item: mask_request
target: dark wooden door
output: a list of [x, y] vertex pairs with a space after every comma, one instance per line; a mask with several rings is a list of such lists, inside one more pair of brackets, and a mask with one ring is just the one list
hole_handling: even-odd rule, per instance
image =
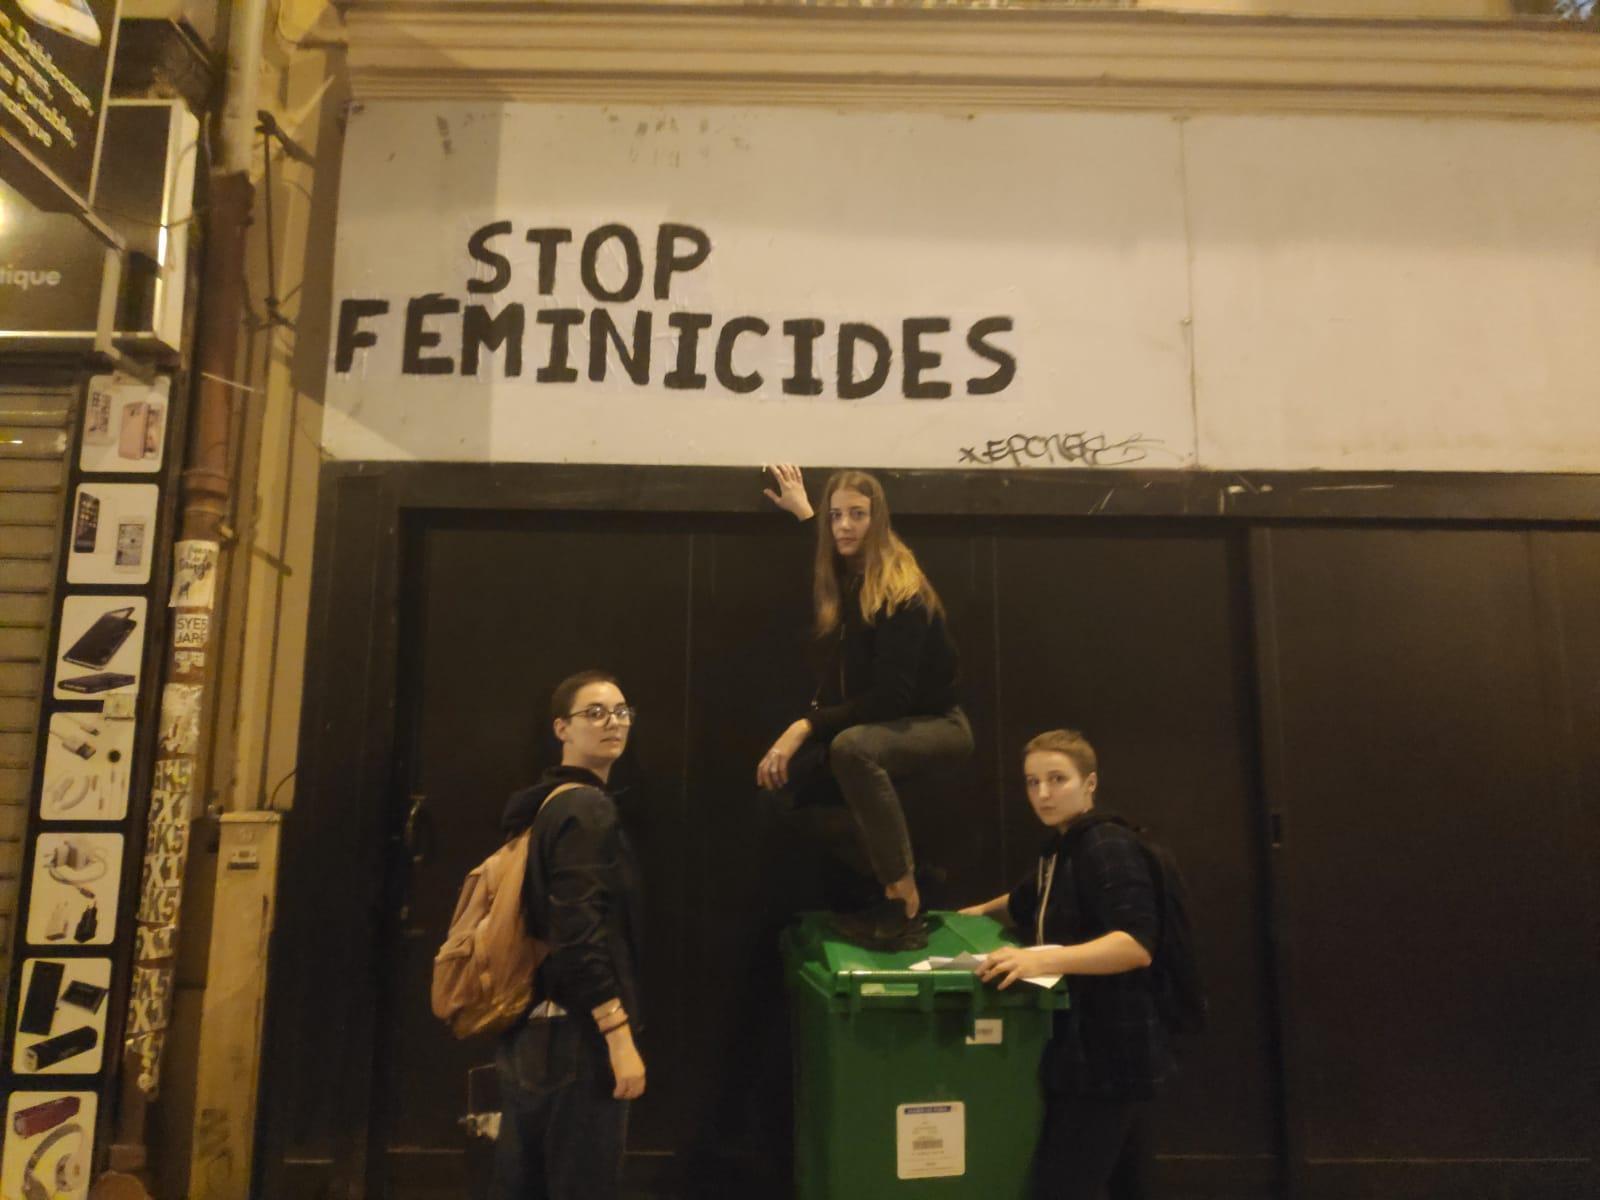
[[[380, 1049], [373, 1105], [382, 1195], [399, 1200], [469, 1196], [467, 1140], [455, 1122], [466, 1110], [466, 1070], [492, 1059], [491, 1044], [454, 1041], [428, 1009], [428, 975], [465, 873], [499, 844], [499, 818], [507, 796], [555, 758], [547, 703], [552, 686], [570, 672], [595, 666], [615, 672], [642, 714], [612, 781], [625, 789], [619, 804], [641, 855], [651, 906], [645, 974], [663, 978], [682, 968], [685, 783], [683, 664], [687, 646], [689, 534], [664, 522], [554, 517], [528, 522], [490, 518], [430, 522], [414, 531], [405, 575], [411, 603], [403, 628], [402, 780], [410, 781], [394, 798], [393, 922], [380, 1002]], [[639, 1106], [632, 1136], [635, 1149], [644, 1156], [670, 1145], [671, 1109], [650, 1098]], [[677, 1067], [670, 1038], [651, 1054], [652, 1090], [670, 1096]], [[666, 1029], [673, 1027], [675, 995], [657, 989], [651, 1019]], [[410, 848], [400, 840], [408, 818], [414, 831]]]
[[1279, 1196], [1280, 1143], [1276, 1018], [1268, 953], [1265, 842], [1258, 795], [1244, 562], [1239, 540], [1221, 533], [1118, 527], [1064, 535], [1058, 526], [1004, 532], [996, 537], [995, 591], [999, 607], [995, 660], [1002, 664], [996, 721], [1002, 743], [997, 763], [1007, 880], [1032, 866], [1041, 837], [1022, 788], [1019, 748], [1030, 734], [1054, 726], [1077, 728], [1095, 744], [1100, 760], [1098, 804], [1145, 826], [1178, 856], [1191, 891], [1195, 935], [1214, 1014], [1205, 1035], [1181, 1047], [1181, 1072], [1164, 1091], [1155, 1115], [1161, 1185], [1172, 1196]]
[[1488, 529], [1279, 529], [1260, 536], [1263, 606], [1269, 620], [1265, 678], [1270, 798], [1279, 811], [1295, 1177], [1300, 1197], [1593, 1196], [1596, 1105], [1586, 1068], [1596, 1047], [1594, 926], [1597, 555], [1597, 536]]
[[[393, 1200], [471, 1195], [466, 1140], [454, 1123], [465, 1107], [465, 1070], [489, 1057], [487, 1046], [455, 1044], [426, 1009], [428, 968], [465, 871], [492, 848], [505, 795], [534, 776], [548, 742], [547, 691], [564, 673], [595, 664], [616, 672], [642, 714], [616, 778], [627, 787], [620, 805], [646, 864], [649, 1091], [631, 1128], [629, 1174], [635, 1186], [662, 1194], [784, 1196], [789, 1185], [790, 1057], [775, 936], [790, 912], [820, 902], [819, 867], [752, 779], [759, 753], [808, 703], [810, 532], [783, 519], [542, 516], [425, 519], [408, 540], [400, 744], [404, 760], [390, 818], [395, 840], [390, 928], [374, 1109], [378, 1193]], [[1162, 1144], [1169, 1174], [1196, 1196], [1224, 1177], [1238, 1196], [1267, 1195], [1276, 1170], [1275, 1081], [1265, 984], [1260, 827], [1255, 818], [1241, 560], [1221, 534], [1091, 533], [1081, 525], [1020, 523], [999, 533], [972, 520], [923, 518], [900, 523], [947, 604], [978, 749], [968, 768], [903, 790], [920, 860], [945, 877], [928, 895], [934, 905], [966, 904], [1008, 886], [1028, 868], [1040, 831], [1021, 794], [1019, 749], [1029, 733], [1076, 723], [1102, 745], [1108, 801], [1160, 831], [1191, 871], [1221, 1019], [1164, 1110]], [[398, 840], [417, 796], [423, 799], [412, 847]]]

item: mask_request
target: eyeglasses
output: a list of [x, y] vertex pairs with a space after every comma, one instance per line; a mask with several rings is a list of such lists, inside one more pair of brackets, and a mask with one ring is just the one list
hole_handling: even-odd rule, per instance
[[567, 714], [569, 719], [581, 716], [595, 724], [603, 724], [608, 716], [613, 717], [620, 724], [631, 724], [637, 715], [637, 708], [626, 704], [621, 704], [609, 709], [601, 704], [594, 704]]

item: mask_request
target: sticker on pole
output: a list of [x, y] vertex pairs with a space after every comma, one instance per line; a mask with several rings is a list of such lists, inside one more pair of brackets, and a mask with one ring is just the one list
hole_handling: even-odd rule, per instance
[[897, 1176], [901, 1180], [960, 1176], [965, 1173], [965, 1121], [964, 1102], [903, 1104], [897, 1108]]

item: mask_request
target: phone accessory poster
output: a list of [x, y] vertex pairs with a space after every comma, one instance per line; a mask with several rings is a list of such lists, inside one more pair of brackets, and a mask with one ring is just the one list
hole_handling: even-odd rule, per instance
[[90, 595], [68, 596], [64, 602], [55, 665], [54, 697], [58, 699], [93, 699], [103, 695], [134, 691], [138, 682], [146, 622], [146, 600], [140, 596]]
[[0, 1159], [0, 1195], [5, 1200], [85, 1200], [90, 1183], [89, 1170], [97, 1113], [97, 1095], [91, 1091], [14, 1091], [7, 1100], [3, 1155]]
[[104, 708], [100, 711], [55, 712], [50, 716], [40, 812], [42, 821], [118, 821], [127, 816], [135, 722], [129, 716], [113, 716]]
[[156, 484], [112, 484], [84, 483], [76, 489], [72, 511], [72, 535], [69, 547], [67, 581], [74, 584], [144, 584], [150, 579], [159, 492]]
[[24, 961], [11, 1068], [16, 1075], [98, 1074], [103, 1062], [112, 964], [108, 958], [35, 958]]
[[37, 837], [26, 936], [27, 943], [36, 946], [107, 945], [113, 940], [122, 867], [123, 836], [115, 833], [41, 833]]
[[86, 473], [156, 473], [162, 464], [171, 382], [165, 375], [148, 384], [119, 375], [101, 375], [88, 381], [79, 468]]

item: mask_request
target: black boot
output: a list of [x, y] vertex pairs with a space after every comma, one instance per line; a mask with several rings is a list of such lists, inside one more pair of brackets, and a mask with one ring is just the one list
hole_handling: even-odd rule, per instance
[[867, 949], [885, 952], [900, 952], [925, 949], [928, 943], [928, 924], [923, 916], [907, 917], [903, 903], [897, 899], [885, 899], [859, 912], [834, 914], [830, 919], [830, 927], [840, 938]]

